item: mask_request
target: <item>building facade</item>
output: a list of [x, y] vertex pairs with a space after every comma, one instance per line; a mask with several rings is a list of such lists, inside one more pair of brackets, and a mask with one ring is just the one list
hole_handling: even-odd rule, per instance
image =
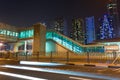
[[61, 33], [62, 34], [64, 34], [64, 25], [65, 27], [64, 22], [64, 20], [61, 16], [60, 18], [56, 18], [53, 23], [53, 30], [54, 30]]
[[46, 42], [45, 38], [46, 40], [45, 36], [46, 32], [46, 27], [40, 23], [36, 24], [31, 27], [23, 28], [16, 28], [16, 27], [1, 23], [0, 24], [0, 42], [1, 46], [0, 47], [0, 51], [10, 51], [19, 52], [17, 51], [26, 52], [31, 52], [36, 53], [45, 52], [45, 40]]
[[72, 19], [72, 25], [71, 38], [74, 40], [83, 44], [85, 44], [85, 33], [84, 20], [80, 18], [75, 18], [77, 19]]
[[85, 18], [86, 24], [85, 22], [86, 26], [86, 33], [85, 31], [86, 35], [86, 44], [91, 43], [95, 40], [95, 27], [94, 16], [90, 17]]
[[116, 38], [120, 37], [120, 25], [119, 21], [120, 23], [119, 18], [119, 11], [118, 0], [109, 0], [108, 4], [107, 5], [108, 15], [112, 23], [113, 29], [114, 29], [113, 33], [116, 34], [112, 37]]
[[111, 17], [110, 19], [108, 15], [103, 15], [103, 17], [99, 19], [99, 39], [110, 39], [114, 38], [115, 34], [114, 31], [113, 22], [112, 24]]

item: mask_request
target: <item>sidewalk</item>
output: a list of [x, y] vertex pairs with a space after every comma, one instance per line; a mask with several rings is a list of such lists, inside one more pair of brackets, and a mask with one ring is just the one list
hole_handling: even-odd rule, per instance
[[12, 59], [0, 58], [0, 65], [7, 64], [19, 64], [19, 61], [17, 60]]
[[[120, 68], [120, 64], [108, 64], [108, 63], [82, 63], [82, 62], [64, 62], [64, 61], [63, 62], [48, 62], [48, 63], [62, 63], [62, 64], [66, 64], [66, 65], [82, 65], [82, 66], [91, 66], [91, 67], [104, 67], [104, 68]], [[0, 64], [20, 64], [20, 61], [17, 60], [14, 60], [14, 59], [6, 59], [6, 58], [0, 58]], [[38, 62], [38, 61], [35, 61], [35, 62]], [[46, 61], [47, 62], [47, 61]]]

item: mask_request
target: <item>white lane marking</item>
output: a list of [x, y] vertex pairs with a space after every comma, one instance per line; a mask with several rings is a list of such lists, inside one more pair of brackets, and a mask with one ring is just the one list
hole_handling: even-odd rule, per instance
[[24, 75], [12, 73], [0, 71], [0, 75], [4, 75], [13, 77], [25, 79], [30, 80], [48, 80], [46, 79], [45, 79], [34, 77]]
[[82, 80], [91, 80], [93, 79], [89, 79], [77, 77], [68, 77], [71, 79]]

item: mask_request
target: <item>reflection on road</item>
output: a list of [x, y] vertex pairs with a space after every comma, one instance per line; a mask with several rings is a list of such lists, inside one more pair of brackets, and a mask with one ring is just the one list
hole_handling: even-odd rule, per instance
[[56, 66], [65, 65], [63, 64], [58, 63], [54, 63], [42, 62], [38, 62], [32, 61], [34, 62], [30, 61], [20, 61], [20, 64], [29, 65], [34, 65], [47, 66]]

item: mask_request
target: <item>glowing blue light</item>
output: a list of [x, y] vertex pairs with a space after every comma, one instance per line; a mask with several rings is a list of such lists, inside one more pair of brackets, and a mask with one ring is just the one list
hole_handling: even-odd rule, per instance
[[[46, 35], [46, 39], [51, 39], [56, 42], [60, 44], [66, 48], [76, 53], [79, 53], [86, 52], [86, 50], [90, 47], [83, 47], [83, 45], [77, 43], [72, 40], [71, 39], [64, 36], [58, 33], [54, 32], [50, 31], [52, 32], [47, 32]], [[93, 47], [91, 51], [102, 52], [104, 52], [104, 48], [100, 47], [101, 48], [98, 47], [97, 49], [95, 45], [94, 48]], [[50, 50], [49, 47], [48, 49]], [[46, 44], [47, 44], [47, 43], [46, 42]], [[52, 48], [52, 45], [51, 46]], [[99, 51], [98, 49], [99, 48]], [[102, 49], [103, 49], [103, 50], [102, 51]]]
[[94, 39], [95, 41], [95, 28], [94, 21], [94, 17], [93, 16], [91, 17], [86, 18], [86, 31], [87, 37], [86, 35], [87, 42], [85, 43], [89, 44], [87, 43], [92, 43], [93, 41]]
[[112, 25], [110, 24], [112, 24], [111, 19], [109, 19], [107, 15], [104, 15], [101, 23], [100, 30], [100, 39], [106, 39], [113, 38], [113, 30], [114, 30]]
[[30, 30], [21, 31], [19, 34], [19, 38], [29, 38], [34, 36], [34, 30], [32, 29]]

